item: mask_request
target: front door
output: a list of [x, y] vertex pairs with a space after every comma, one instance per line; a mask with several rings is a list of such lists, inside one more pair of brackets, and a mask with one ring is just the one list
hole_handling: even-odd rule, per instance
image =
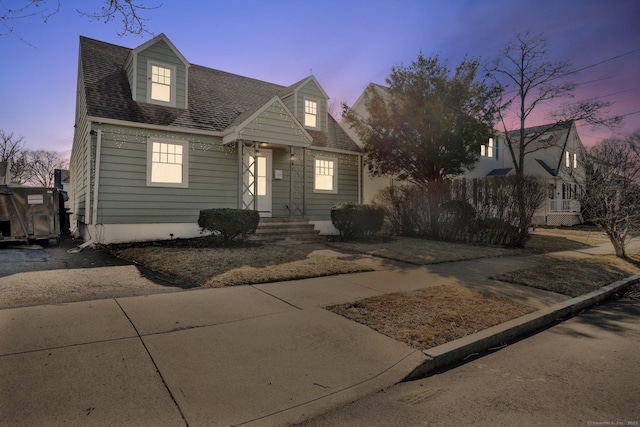
[[263, 217], [272, 217], [272, 150], [259, 149], [255, 156], [255, 162], [253, 150], [246, 150], [244, 156], [245, 156], [244, 163], [249, 166], [245, 171], [243, 179], [246, 189], [243, 197], [245, 206], [253, 207], [253, 202], [254, 192], [257, 196], [257, 209]]

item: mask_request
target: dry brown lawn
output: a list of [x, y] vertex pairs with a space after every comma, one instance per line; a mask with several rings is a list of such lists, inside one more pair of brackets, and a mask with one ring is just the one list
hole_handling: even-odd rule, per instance
[[[328, 242], [329, 246], [338, 252], [334, 257], [325, 256], [327, 251], [316, 252], [317, 247], [313, 245], [284, 246], [274, 245], [245, 246], [230, 248], [207, 247], [206, 240], [197, 240], [173, 247], [161, 246], [131, 247], [112, 249], [114, 254], [165, 274], [176, 277], [185, 282], [205, 287], [217, 287], [272, 282], [371, 270], [352, 260], [362, 256], [376, 256], [419, 265], [512, 255], [540, 254], [581, 249], [607, 240], [601, 233], [568, 230], [540, 230], [531, 236], [525, 247], [520, 249], [480, 246], [407, 238], [380, 238], [365, 242]], [[496, 325], [536, 310], [511, 300], [486, 295], [457, 285], [442, 285], [411, 292], [389, 294], [360, 300], [354, 303], [327, 307], [331, 311], [368, 326], [386, 335], [420, 349], [427, 349]], [[612, 257], [597, 257], [586, 259], [564, 259], [551, 256], [543, 268], [534, 268], [494, 277], [494, 279], [552, 291], [572, 296], [580, 295], [639, 272], [639, 268]]]
[[152, 270], [175, 277], [184, 282], [204, 287], [218, 287], [271, 282], [367, 271], [372, 271], [369, 268], [348, 260], [314, 255], [312, 246], [302, 245], [293, 247], [273, 245], [226, 248], [198, 247], [194, 248], [153, 246], [131, 247], [111, 250], [115, 255], [134, 262]]
[[419, 349], [428, 349], [477, 332], [535, 311], [533, 308], [510, 300], [484, 295], [480, 292], [456, 285], [440, 285], [415, 291], [389, 294], [362, 299], [357, 302], [326, 307], [330, 311], [367, 326], [381, 333]]
[[541, 267], [532, 268], [494, 276], [493, 279], [550, 291], [574, 297], [586, 294], [607, 285], [630, 276], [640, 273], [640, 268], [611, 255], [582, 259], [558, 258], [550, 258], [548, 263]]
[[552, 235], [533, 234], [526, 244], [524, 248], [509, 248], [436, 241], [425, 239], [401, 237], [385, 239], [373, 239], [369, 241], [349, 242], [333, 241], [328, 244], [337, 249], [370, 255], [418, 265], [425, 265], [446, 262], [462, 261], [482, 258], [514, 255], [535, 254], [572, 250], [589, 247], [585, 239], [565, 238], [564, 236]]

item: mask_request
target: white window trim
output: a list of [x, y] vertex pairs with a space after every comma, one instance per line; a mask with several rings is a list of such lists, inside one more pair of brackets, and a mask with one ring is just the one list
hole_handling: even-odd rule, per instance
[[[177, 89], [176, 91], [177, 81], [177, 66], [169, 64], [151, 60], [147, 60], [147, 102], [152, 104], [163, 105], [167, 106], [176, 107], [176, 97]], [[169, 69], [171, 70], [170, 96], [171, 102], [166, 102], [159, 100], [152, 99], [151, 95], [152, 91], [152, 66], [156, 66]]]
[[[338, 192], [338, 158], [329, 156], [315, 156], [313, 163], [314, 188], [314, 193], [337, 194]], [[316, 160], [333, 161], [333, 190], [327, 190], [317, 189], [316, 184], [316, 177], [317, 179], [316, 170]]]
[[[185, 140], [177, 140], [164, 138], [148, 137], [147, 140], [147, 155], [146, 178], [146, 185], [150, 187], [188, 188], [189, 166], [189, 142]], [[153, 151], [153, 144], [154, 142], [178, 145], [182, 145], [183, 149], [182, 160], [182, 183], [172, 183], [152, 182], [152, 171], [153, 163], [152, 159]]]
[[[303, 123], [306, 128], [315, 129], [319, 129], [320, 127], [320, 102], [316, 99], [308, 97], [303, 97]], [[306, 103], [307, 101], [316, 103], [316, 126], [310, 126], [306, 124]]]

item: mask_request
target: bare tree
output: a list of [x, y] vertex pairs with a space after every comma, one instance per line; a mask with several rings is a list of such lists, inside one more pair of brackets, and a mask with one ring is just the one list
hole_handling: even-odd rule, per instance
[[10, 164], [11, 170], [10, 168], [12, 182], [20, 184], [25, 182], [28, 179], [26, 167], [27, 163], [26, 156], [27, 151], [24, 148], [25, 141], [23, 136], [15, 136], [13, 132], [7, 133], [0, 129], [0, 162], [8, 161]]
[[[507, 147], [517, 175], [524, 175], [525, 158], [528, 154], [549, 147], [539, 140], [545, 133], [555, 130], [569, 121], [582, 120], [594, 126], [601, 125], [614, 126], [620, 123], [621, 117], [608, 117], [607, 109], [612, 103], [593, 99], [560, 105], [559, 110], [551, 113], [551, 123], [547, 126], [543, 126], [536, 132], [525, 133], [530, 116], [540, 108], [546, 108], [550, 102], [573, 98], [576, 83], [570, 80], [578, 73], [572, 70], [569, 61], [549, 61], [548, 47], [550, 42], [542, 35], [534, 35], [529, 32], [517, 34], [507, 45], [500, 56], [493, 60], [486, 70], [487, 76], [494, 82], [494, 95], [491, 100], [498, 111], [499, 128], [504, 131]], [[517, 131], [511, 128], [510, 119], [517, 119]]]
[[54, 183], [54, 173], [55, 169], [66, 169], [68, 166], [68, 161], [63, 158], [55, 151], [39, 150], [27, 151], [27, 166], [28, 182], [34, 186], [53, 187]]
[[603, 141], [590, 150], [585, 161], [586, 173], [585, 191], [580, 203], [586, 220], [591, 221], [601, 227], [610, 240], [618, 257], [627, 258], [626, 248], [631, 237], [640, 233], [640, 129], [625, 139], [612, 139]]
[[[96, 21], [107, 23], [120, 18], [123, 27], [117, 33], [120, 37], [129, 34], [137, 35], [152, 34], [146, 27], [147, 18], [142, 17], [144, 12], [161, 7], [162, 3], [155, 6], [146, 6], [142, 0], [101, 0], [102, 5], [99, 12], [76, 9], [77, 14]], [[21, 0], [12, 2], [12, 5], [0, 5], [0, 35], [13, 35], [26, 42], [15, 29], [14, 22], [33, 17], [40, 18], [45, 24], [53, 16], [60, 12], [61, 0]]]

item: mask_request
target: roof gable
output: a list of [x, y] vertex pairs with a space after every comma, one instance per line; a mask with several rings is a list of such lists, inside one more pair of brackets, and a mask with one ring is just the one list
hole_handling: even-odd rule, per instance
[[262, 106], [258, 108], [248, 111], [240, 115], [236, 121], [233, 130], [223, 137], [223, 143], [229, 143], [237, 139], [271, 143], [286, 143], [287, 145], [307, 147], [311, 144], [313, 138], [296, 119], [278, 96], [275, 96]]
[[160, 42], [164, 42], [175, 55], [187, 68], [191, 65], [164, 33], [162, 33], [157, 36], [146, 42], [134, 49], [130, 51], [130, 52], [125, 63], [125, 68], [135, 57], [135, 56], [152, 46]]

